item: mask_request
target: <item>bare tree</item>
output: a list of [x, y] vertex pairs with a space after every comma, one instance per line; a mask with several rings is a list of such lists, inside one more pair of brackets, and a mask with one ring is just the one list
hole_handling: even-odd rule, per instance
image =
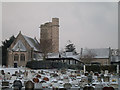
[[49, 39], [43, 39], [45, 40], [41, 40], [40, 45], [42, 53], [43, 60], [47, 60], [46, 59], [48, 56], [48, 52], [49, 54], [52, 48], [51, 45], [51, 40]]
[[82, 56], [82, 61], [86, 64], [90, 64], [92, 62], [90, 61], [94, 61], [93, 60], [96, 55], [91, 49], [86, 49], [86, 53]]

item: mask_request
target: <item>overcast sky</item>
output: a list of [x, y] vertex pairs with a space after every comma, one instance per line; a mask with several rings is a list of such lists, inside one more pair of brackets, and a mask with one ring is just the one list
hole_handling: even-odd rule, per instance
[[19, 3], [10, 3], [6, 2], [2, 3], [2, 32], [3, 34], [2, 39], [4, 40], [8, 38], [13, 35], [17, 36], [16, 35], [20, 32], [18, 31], [22, 31], [22, 34], [32, 37], [37, 37], [37, 39], [40, 39], [40, 31], [39, 26], [44, 23], [51, 21], [51, 19], [55, 17], [59, 18], [60, 24], [60, 50], [66, 46], [68, 40], [71, 40], [75, 45], [78, 51], [82, 48], [107, 48], [109, 47], [114, 48], [118, 48], [118, 4], [114, 2], [88, 2], [79, 2], [75, 3], [71, 2], [67, 3], [41, 3], [43, 2], [32, 3], [34, 2], [28, 3], [23, 2]]

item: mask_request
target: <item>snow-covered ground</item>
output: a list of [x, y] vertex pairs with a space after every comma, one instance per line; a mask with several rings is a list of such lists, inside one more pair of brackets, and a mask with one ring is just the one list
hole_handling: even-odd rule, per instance
[[[71, 88], [71, 90], [74, 88], [75, 89], [81, 88], [81, 89], [86, 86], [90, 86], [90, 85], [94, 88], [96, 88], [98, 84], [98, 86], [100, 86], [102, 85], [101, 89], [103, 87], [111, 87], [118, 88], [118, 81], [119, 81], [117, 76], [115, 74], [105, 73], [104, 76], [105, 77], [107, 78], [103, 78], [101, 76], [103, 74], [96, 75], [92, 72], [88, 73], [86, 72], [88, 75], [85, 75], [83, 70], [80, 71], [76, 70], [67, 69], [65, 70], [49, 69], [45, 69], [33, 70], [26, 68], [21, 67], [17, 68], [8, 68], [0, 67], [0, 68], [0, 72], [1, 70], [4, 70], [4, 75], [1, 74], [1, 72], [0, 73], [0, 78], [1, 84], [2, 86], [2, 81], [8, 81], [10, 83], [9, 87], [12, 88], [13, 88], [13, 84], [14, 80], [20, 80], [22, 83], [24, 89], [25, 87], [25, 82], [30, 80], [34, 83], [34, 87], [37, 88], [63, 88], [67, 87]], [[89, 74], [91, 75], [91, 78], [89, 78]], [[92, 81], [88, 81], [91, 79], [92, 79]], [[38, 80], [38, 82], [35, 81]], [[8, 73], [9, 71], [9, 75]], [[98, 78], [100, 77], [102, 78]]]

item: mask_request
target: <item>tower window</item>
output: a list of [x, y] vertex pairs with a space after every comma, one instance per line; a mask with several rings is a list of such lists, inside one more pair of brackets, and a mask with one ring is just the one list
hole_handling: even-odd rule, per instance
[[25, 61], [25, 55], [23, 54], [21, 54], [20, 59], [21, 61]]
[[18, 61], [19, 60], [19, 56], [20, 55], [16, 54], [14, 56], [14, 61]]

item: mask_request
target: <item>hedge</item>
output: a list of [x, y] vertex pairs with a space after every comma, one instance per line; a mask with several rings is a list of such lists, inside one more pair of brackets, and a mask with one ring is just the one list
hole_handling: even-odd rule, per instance
[[28, 63], [27, 61], [26, 67], [33, 69], [57, 69], [66, 68], [67, 66], [67, 64], [65, 63], [60, 62], [48, 61], [29, 61]]
[[110, 72], [116, 72], [116, 70], [117, 66], [115, 65], [86, 65], [86, 69], [89, 73], [91, 71], [95, 72], [99, 72], [100, 74], [101, 70], [103, 71], [108, 70]]

